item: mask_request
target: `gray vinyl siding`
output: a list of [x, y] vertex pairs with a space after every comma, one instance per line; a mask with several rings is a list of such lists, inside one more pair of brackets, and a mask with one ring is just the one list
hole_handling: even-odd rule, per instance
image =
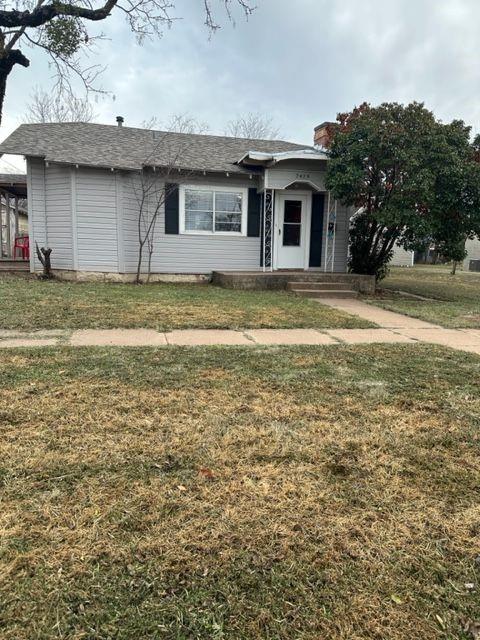
[[85, 169], [76, 169], [74, 202], [75, 208], [74, 216], [76, 220], [77, 240], [78, 269], [83, 271], [118, 272], [116, 192], [116, 177], [114, 172], [105, 170]]
[[73, 237], [71, 206], [71, 173], [69, 168], [61, 165], [49, 165], [45, 171], [45, 197], [48, 244], [52, 249], [51, 259], [53, 267], [59, 269], [73, 269]]
[[[177, 234], [165, 234], [164, 206], [160, 210], [155, 235], [155, 248], [152, 258], [152, 273], [209, 273], [213, 270], [251, 270], [258, 269], [260, 264], [260, 238], [234, 236]], [[138, 216], [139, 206], [138, 201], [139, 189], [134, 187], [131, 176], [124, 175], [123, 184], [123, 215], [124, 259], [126, 272], [136, 272], [138, 256]], [[257, 186], [249, 180], [229, 180], [223, 177], [208, 180], [191, 177], [186, 181], [190, 184], [210, 184], [214, 186], [235, 186], [245, 188]], [[146, 254], [143, 261], [143, 269], [147, 264]]]
[[347, 272], [347, 267], [348, 248], [349, 240], [349, 233], [350, 219], [354, 212], [353, 208], [342, 205], [338, 206], [337, 213], [338, 224], [337, 229], [337, 240], [335, 256], [335, 266], [334, 271], [339, 272]]
[[[36, 240], [40, 246], [49, 246], [52, 250], [51, 259], [53, 269], [74, 269], [89, 271], [118, 272], [116, 198], [116, 178], [114, 173], [105, 170], [85, 169], [78, 169], [64, 165], [46, 164], [40, 159], [29, 159], [27, 164], [28, 176], [28, 205], [30, 221], [30, 233], [32, 237], [32, 248]], [[35, 271], [42, 268], [35, 255], [34, 260]]]
[[[132, 273], [136, 271], [138, 256], [138, 201], [133, 182], [136, 174], [99, 169], [79, 168], [51, 164], [47, 167], [42, 160], [29, 158], [28, 165], [29, 208], [32, 244], [37, 240], [40, 246], [49, 246], [53, 249], [52, 264], [54, 268], [86, 271]], [[155, 233], [155, 247], [152, 259], [152, 273], [209, 273], [213, 270], [255, 270], [260, 268], [260, 237], [178, 234], [165, 234], [164, 206], [160, 210]], [[334, 271], [345, 272], [347, 268], [348, 230], [351, 211], [338, 203]], [[247, 177], [225, 176], [212, 177], [208, 175], [184, 178], [185, 183], [245, 188], [258, 187], [258, 180]], [[325, 252], [327, 213], [325, 208], [325, 224], [322, 255], [322, 270], [325, 264]], [[147, 268], [147, 251], [144, 252], [143, 271]], [[181, 182], [183, 178], [175, 176], [170, 182]], [[163, 189], [163, 182], [159, 182], [159, 188]], [[36, 260], [35, 269], [41, 267]]]
[[36, 271], [42, 269], [41, 265], [36, 256], [35, 249], [35, 241], [40, 247], [48, 245], [47, 228], [45, 214], [45, 177], [44, 173], [45, 169], [43, 161], [39, 159], [27, 158], [27, 185], [29, 225], [29, 230], [31, 249], [31, 268]]
[[[337, 201], [337, 209], [335, 239], [334, 272], [343, 273], [347, 271], [347, 265], [350, 219], [354, 212], [352, 208], [343, 205]], [[322, 252], [322, 262], [321, 269], [324, 270], [326, 257], [327, 245], [328, 211], [328, 192], [325, 196], [324, 221], [324, 228]]]

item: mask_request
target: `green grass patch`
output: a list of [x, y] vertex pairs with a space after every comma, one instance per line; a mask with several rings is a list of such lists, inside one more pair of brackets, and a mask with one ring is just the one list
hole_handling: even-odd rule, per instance
[[212, 639], [273, 640], [449, 638], [467, 640], [464, 624], [478, 617], [480, 568], [478, 563], [480, 522], [479, 493], [480, 357], [424, 345], [360, 347], [89, 349], [4, 350], [0, 364], [0, 633], [4, 640], [55, 639]]
[[309, 299], [300, 298], [286, 291], [249, 291], [229, 290], [209, 285], [165, 284], [135, 285], [130, 284], [46, 282], [37, 279], [0, 275], [0, 329], [31, 330], [35, 329], [122, 328], [151, 328], [163, 331], [175, 329], [192, 328], [357, 328], [373, 326], [367, 322]]
[[[459, 270], [455, 276], [450, 275], [450, 266], [422, 266], [418, 265], [412, 268], [392, 268], [389, 275], [380, 285], [383, 290], [381, 295], [371, 301], [378, 306], [450, 328], [480, 328], [480, 273], [467, 272]], [[427, 300], [410, 299], [396, 292], [405, 292], [430, 299]]]

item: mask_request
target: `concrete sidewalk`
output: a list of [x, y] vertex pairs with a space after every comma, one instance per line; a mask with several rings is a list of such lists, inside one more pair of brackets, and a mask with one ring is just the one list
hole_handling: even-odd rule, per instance
[[0, 348], [64, 346], [80, 347], [85, 346], [148, 347], [191, 346], [236, 345], [241, 346], [270, 345], [311, 345], [372, 344], [376, 343], [397, 344], [434, 343], [465, 351], [480, 354], [480, 332], [464, 330], [451, 330], [433, 327], [407, 329], [398, 328], [344, 329], [273, 329], [229, 330], [205, 329], [178, 330], [166, 333], [146, 329], [82, 330], [58, 332], [41, 331], [28, 333], [10, 332], [0, 332]]
[[448, 329], [370, 305], [358, 300], [330, 298], [319, 302], [377, 324], [379, 328], [361, 329], [259, 329], [231, 330], [209, 329], [190, 329], [161, 332], [150, 329], [85, 329], [72, 331], [62, 330], [49, 331], [43, 330], [25, 333], [14, 331], [0, 330], [0, 348], [61, 346], [111, 346], [130, 347], [167, 346], [171, 345], [188, 346], [234, 345], [243, 346], [266, 345], [316, 345], [394, 343], [402, 344], [427, 343], [445, 346], [464, 351], [480, 354], [480, 329]]

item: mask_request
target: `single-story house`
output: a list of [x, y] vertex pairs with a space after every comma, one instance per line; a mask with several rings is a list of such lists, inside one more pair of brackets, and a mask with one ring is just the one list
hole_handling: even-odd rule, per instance
[[[326, 154], [318, 145], [309, 147], [285, 141], [260, 140], [154, 131], [123, 126], [123, 119], [119, 117], [117, 126], [83, 123], [22, 124], [0, 146], [0, 154], [24, 155], [27, 165], [28, 213], [30, 242], [52, 248], [52, 267], [59, 275], [75, 278], [131, 279], [137, 268], [139, 249], [138, 226], [142, 199], [154, 208], [158, 201], [159, 215], [155, 228], [151, 270], [152, 274], [182, 274], [207, 275], [216, 270], [256, 271], [267, 270], [311, 270], [346, 273], [350, 210], [328, 196], [325, 186]], [[156, 188], [145, 194], [143, 179], [147, 173], [155, 182]], [[41, 269], [33, 250], [30, 267], [33, 272]], [[321, 125], [316, 128], [316, 141], [322, 137]], [[144, 252], [143, 271], [147, 270], [147, 252]], [[162, 191], [164, 199], [155, 200]]]

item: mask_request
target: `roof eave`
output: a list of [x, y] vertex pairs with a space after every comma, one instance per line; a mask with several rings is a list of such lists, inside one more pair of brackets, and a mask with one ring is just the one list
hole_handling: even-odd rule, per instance
[[241, 166], [248, 165], [252, 166], [271, 167], [281, 162], [292, 160], [321, 161], [328, 161], [328, 155], [320, 151], [309, 149], [303, 150], [295, 150], [270, 154], [262, 152], [249, 151], [236, 163]]

